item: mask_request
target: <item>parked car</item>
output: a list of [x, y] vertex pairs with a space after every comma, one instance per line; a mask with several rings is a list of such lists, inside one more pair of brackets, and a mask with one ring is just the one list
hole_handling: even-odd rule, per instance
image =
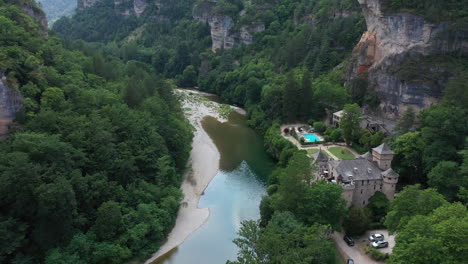
[[373, 234], [369, 236], [369, 240], [372, 242], [377, 241], [383, 241], [384, 239], [384, 235], [382, 234]]
[[354, 242], [353, 238], [347, 235], [346, 234], [343, 238], [344, 240], [348, 245], [349, 246], [354, 246], [355, 242]]
[[354, 260], [352, 259], [348, 259], [346, 263], [347, 264], [355, 264]]
[[376, 241], [371, 243], [372, 247], [377, 248], [383, 248], [388, 247], [388, 242], [384, 240], [385, 241]]

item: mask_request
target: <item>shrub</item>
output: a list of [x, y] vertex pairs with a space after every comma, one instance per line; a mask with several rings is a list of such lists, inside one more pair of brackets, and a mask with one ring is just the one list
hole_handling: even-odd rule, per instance
[[387, 253], [383, 253], [377, 249], [374, 248], [370, 246], [368, 246], [365, 251], [366, 253], [366, 254], [370, 255], [371, 258], [377, 261], [384, 261], [388, 259], [389, 258], [389, 254]]
[[322, 133], [323, 132], [326, 130], [326, 127], [324, 123], [322, 122], [314, 122], [313, 125], [315, 131], [318, 132]]
[[346, 233], [352, 236], [357, 236], [361, 235], [368, 229], [370, 221], [369, 213], [367, 211], [360, 207], [351, 207], [348, 214], [348, 217], [344, 220], [343, 225], [344, 230], [345, 229]]

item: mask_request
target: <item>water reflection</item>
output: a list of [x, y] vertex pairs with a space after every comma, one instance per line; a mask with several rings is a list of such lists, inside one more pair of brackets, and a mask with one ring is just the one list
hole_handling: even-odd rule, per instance
[[214, 142], [221, 154], [220, 167], [221, 169], [205, 191], [205, 195], [201, 198], [199, 206], [203, 208], [210, 207], [210, 216], [206, 224], [196, 231], [180, 246], [154, 262], [152, 264], [187, 264], [192, 263], [215, 264], [224, 263], [228, 260], [235, 260], [238, 249], [232, 241], [235, 237], [242, 220], [259, 219], [259, 204], [265, 192], [264, 180], [275, 166], [264, 151], [261, 138], [251, 129], [247, 127], [245, 117], [233, 111], [229, 118], [229, 122], [221, 123], [214, 118], [208, 117], [203, 120], [203, 127]]

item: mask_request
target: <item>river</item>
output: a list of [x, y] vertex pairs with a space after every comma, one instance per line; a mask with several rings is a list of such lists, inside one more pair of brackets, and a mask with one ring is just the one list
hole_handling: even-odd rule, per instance
[[202, 122], [203, 129], [207, 132], [211, 139], [215, 144], [220, 154], [219, 171], [208, 186], [199, 203], [200, 208], [209, 208], [210, 215], [206, 223], [191, 235], [182, 244], [154, 262], [152, 264], [185, 264], [192, 263], [215, 264], [224, 263], [228, 260], [235, 260], [238, 249], [232, 241], [236, 236], [242, 220], [259, 219], [259, 205], [262, 197], [265, 193], [265, 182], [268, 175], [274, 168], [274, 164], [264, 152], [262, 138], [246, 125], [246, 117], [234, 111], [228, 117], [228, 122], [222, 123], [212, 117], [205, 117]]

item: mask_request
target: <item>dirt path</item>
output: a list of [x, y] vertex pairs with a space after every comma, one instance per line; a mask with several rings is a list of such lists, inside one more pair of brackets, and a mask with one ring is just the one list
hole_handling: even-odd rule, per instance
[[343, 234], [339, 232], [335, 232], [332, 236], [335, 243], [335, 245], [341, 255], [345, 261], [348, 259], [353, 259], [356, 264], [380, 264], [384, 262], [378, 262], [373, 260], [368, 256], [358, 249], [357, 245], [353, 247], [348, 246], [343, 239]]

